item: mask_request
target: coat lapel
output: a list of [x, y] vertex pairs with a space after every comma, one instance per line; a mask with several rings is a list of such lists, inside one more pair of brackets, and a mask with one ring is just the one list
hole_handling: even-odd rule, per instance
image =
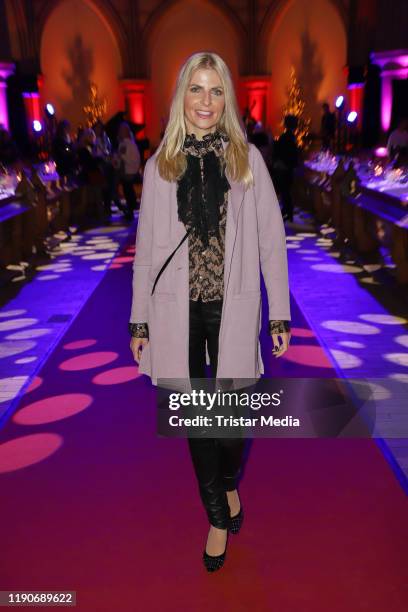
[[[227, 213], [225, 244], [224, 278], [224, 304], [228, 294], [228, 288], [231, 265], [238, 224], [238, 217], [240, 213], [241, 206], [243, 203], [245, 195], [245, 191], [244, 187], [241, 183], [231, 180], [227, 173], [227, 177], [231, 188], [229, 194]], [[224, 149], [229, 145], [223, 141]]]
[[[230, 223], [236, 224], [239, 211], [244, 195], [245, 191], [242, 183], [234, 181], [229, 177], [227, 172], [227, 178], [229, 182], [231, 187], [230, 192], [229, 203], [227, 214], [227, 227], [229, 222]], [[228, 148], [228, 142], [222, 141], [223, 145], [224, 151]]]

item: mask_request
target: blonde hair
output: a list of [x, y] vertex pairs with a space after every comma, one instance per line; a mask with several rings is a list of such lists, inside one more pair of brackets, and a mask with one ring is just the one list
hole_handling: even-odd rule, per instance
[[198, 52], [189, 57], [180, 70], [170, 109], [170, 117], [157, 156], [157, 161], [159, 173], [162, 178], [169, 181], [176, 181], [182, 176], [186, 168], [186, 155], [181, 151], [186, 135], [186, 127], [184, 117], [184, 97], [191, 80], [192, 74], [198, 69], [213, 69], [218, 73], [224, 90], [225, 104], [224, 110], [217, 127], [221, 132], [225, 133], [229, 140], [224, 156], [227, 173], [232, 180], [243, 183], [246, 188], [253, 183], [253, 177], [249, 162], [249, 149], [246, 137], [241, 124], [235, 93], [229, 69], [221, 57], [215, 53], [207, 52]]

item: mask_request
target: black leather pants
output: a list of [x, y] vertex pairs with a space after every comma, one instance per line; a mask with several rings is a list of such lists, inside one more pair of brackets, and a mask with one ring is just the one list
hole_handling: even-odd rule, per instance
[[[221, 529], [227, 528], [230, 513], [226, 493], [236, 488], [246, 439], [208, 438], [203, 438], [188, 438], [189, 447], [198, 483], [200, 495], [206, 511], [210, 524]], [[205, 378], [205, 351], [206, 341], [210, 360], [211, 373], [215, 378], [217, 368], [218, 342], [222, 308], [222, 301], [203, 302], [199, 300], [190, 302], [189, 353], [190, 378]]]

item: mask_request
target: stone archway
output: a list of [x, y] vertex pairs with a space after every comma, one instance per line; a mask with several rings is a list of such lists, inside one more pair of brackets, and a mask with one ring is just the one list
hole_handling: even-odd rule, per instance
[[[203, 0], [202, 4], [206, 4], [211, 7], [226, 19], [234, 30], [235, 35], [239, 41], [239, 50], [238, 65], [241, 73], [245, 73], [246, 51], [246, 31], [242, 22], [236, 14], [224, 0]], [[180, 0], [165, 0], [160, 2], [156, 9], [150, 14], [141, 34], [141, 49], [147, 49], [151, 40], [155, 37], [155, 32], [164, 18], [169, 15], [171, 10], [179, 4]], [[151, 75], [151, 66], [148, 59], [146, 59], [146, 75], [149, 79]]]
[[[105, 0], [83, 0], [84, 3], [90, 7], [103, 22], [118, 47], [120, 53], [122, 69], [123, 73], [127, 72], [129, 67], [129, 60], [128, 47], [126, 33], [122, 22], [119, 16], [112, 6], [111, 3]], [[39, 51], [44, 28], [50, 16], [64, 0], [46, 0], [42, 7], [37, 19], [38, 44], [37, 46]]]
[[[264, 52], [268, 41], [268, 37], [270, 33], [277, 25], [284, 14], [296, 0], [277, 0], [276, 2], [270, 3], [264, 15], [260, 25], [258, 35], [259, 43], [256, 50], [257, 56], [257, 62], [260, 72], [264, 72], [267, 70], [265, 53]], [[343, 24], [344, 29], [347, 34], [348, 28], [348, 16], [346, 8], [342, 0], [327, 0], [335, 9]]]
[[122, 108], [122, 97], [119, 80], [123, 72], [123, 60], [119, 45], [115, 35], [115, 31], [100, 10], [101, 3], [87, 0], [59, 0], [53, 3], [53, 10], [47, 12], [47, 17], [41, 26], [40, 54], [41, 68], [44, 78], [41, 93], [42, 103], [52, 102], [56, 109], [58, 117], [70, 120], [74, 127], [85, 120], [82, 108], [88, 102], [90, 83], [96, 82], [100, 96], [107, 100], [107, 118]]
[[287, 98], [286, 90], [290, 82], [290, 70], [293, 65], [304, 92], [305, 111], [312, 120], [312, 131], [317, 132], [320, 126], [321, 105], [325, 100], [333, 106], [335, 97], [339, 94], [347, 94], [347, 80], [344, 68], [347, 62], [347, 30], [345, 26], [345, 13], [339, 9], [343, 4], [334, 0], [314, 0], [313, 4], [306, 0], [283, 0], [269, 10], [262, 24], [260, 37], [265, 72], [271, 75], [271, 102], [269, 116], [269, 123], [274, 133], [279, 132], [279, 126], [282, 115], [282, 108]]

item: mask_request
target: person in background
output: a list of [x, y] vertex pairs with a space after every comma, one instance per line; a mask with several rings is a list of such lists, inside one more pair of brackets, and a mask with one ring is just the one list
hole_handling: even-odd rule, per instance
[[269, 170], [271, 168], [273, 147], [273, 139], [272, 134], [267, 132], [260, 121], [256, 123], [249, 141], [256, 146], [261, 153], [264, 160]]
[[94, 155], [94, 148], [96, 140], [96, 136], [94, 130], [90, 128], [84, 130], [78, 143], [78, 158], [81, 169], [81, 176], [84, 182], [88, 184], [95, 184], [95, 178], [98, 173], [99, 169], [98, 159]]
[[321, 120], [321, 128], [322, 150], [330, 150], [332, 149], [335, 136], [336, 125], [336, 121], [335, 114], [330, 111], [330, 107], [328, 103], [323, 103], [322, 108], [323, 112]]
[[70, 133], [70, 125], [67, 120], [63, 120], [58, 123], [55, 137], [53, 141], [52, 149], [52, 153], [54, 160], [56, 163], [57, 171], [61, 178], [70, 179], [74, 175], [76, 168], [76, 156]]
[[120, 179], [126, 203], [125, 219], [132, 220], [134, 216], [134, 211], [137, 206], [137, 201], [133, 185], [136, 181], [140, 169], [141, 163], [140, 153], [129, 125], [125, 121], [119, 126], [118, 139], [118, 149], [117, 153], [120, 166], [119, 169]]
[[95, 133], [95, 137], [94, 154], [97, 157], [106, 161], [109, 161], [112, 152], [112, 148], [110, 140], [105, 130], [104, 124], [99, 120], [93, 125], [93, 129]]
[[408, 118], [405, 117], [399, 120], [397, 127], [389, 136], [387, 144], [388, 155], [392, 159], [399, 155], [403, 155], [406, 159], [408, 151]]
[[285, 130], [276, 143], [274, 151], [274, 179], [276, 183], [277, 190], [281, 196], [283, 220], [293, 221], [293, 212], [292, 189], [294, 170], [298, 164], [299, 152], [297, 144], [295, 132], [297, 127], [297, 118], [293, 115], [287, 115], [284, 120]]
[[105, 214], [108, 220], [111, 216], [111, 203], [113, 199], [116, 199], [116, 192], [115, 171], [112, 162], [112, 147], [111, 142], [106, 132], [103, 122], [98, 120], [93, 127], [96, 137], [93, 149], [93, 154], [98, 161], [100, 170], [104, 177], [103, 198]]
[[252, 111], [256, 105], [255, 99], [250, 106], [245, 107], [244, 112], [242, 119], [244, 125], [248, 140], [251, 141], [251, 137], [254, 129], [256, 125], [256, 120], [252, 114]]

